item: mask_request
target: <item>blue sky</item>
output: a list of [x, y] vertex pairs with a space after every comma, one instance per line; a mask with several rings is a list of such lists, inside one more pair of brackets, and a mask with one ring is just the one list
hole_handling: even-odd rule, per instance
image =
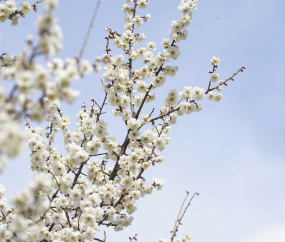
[[[187, 41], [180, 44], [181, 56], [172, 63], [179, 66], [178, 74], [167, 81], [164, 87], [157, 91], [156, 110], [161, 107], [166, 93], [172, 87], [180, 91], [184, 86], [198, 86], [206, 88], [211, 67], [210, 60], [214, 55], [221, 59], [221, 64], [218, 69], [221, 79], [225, 79], [242, 66], [247, 66], [246, 71], [238, 75], [236, 80], [223, 89], [223, 100], [219, 103], [203, 101], [204, 111], [179, 118], [178, 124], [173, 126], [170, 136], [172, 141], [162, 154], [167, 158], [162, 165], [153, 167], [145, 177], [155, 176], [164, 179], [165, 185], [162, 191], [157, 192], [139, 201], [133, 225], [121, 233], [115, 233], [107, 230], [108, 241], [128, 241], [128, 237], [137, 233], [140, 241], [155, 241], [161, 237], [169, 238], [173, 225], [186, 190], [193, 192], [200, 192], [200, 196], [196, 197], [185, 217], [179, 233], [188, 232], [194, 241], [203, 242], [284, 242], [285, 220], [285, 181], [284, 116], [285, 110], [283, 89], [285, 60], [284, 40], [285, 2], [281, 0], [270, 1], [260, 0], [219, 0], [215, 1], [199, 0], [198, 9], [193, 15], [193, 24], [188, 27], [189, 35]], [[90, 0], [78, 1], [73, 0], [65, 1], [61, 0], [58, 12], [59, 21], [64, 33], [64, 49], [59, 53], [58, 57], [72, 57], [78, 54], [96, 3]], [[102, 0], [83, 58], [91, 60], [103, 53], [106, 44], [104, 28], [108, 27], [123, 33], [123, 14], [121, 10], [124, 0]], [[151, 0], [149, 7], [138, 13], [151, 13], [151, 20], [137, 30], [146, 34], [148, 40], [160, 44], [163, 39], [168, 37], [171, 21], [179, 18], [178, 0], [169, 0], [159, 1]], [[35, 34], [35, 20], [38, 14], [31, 13], [16, 27], [10, 27], [8, 22], [0, 25], [0, 53], [18, 54], [24, 48], [24, 41], [27, 34]], [[25, 186], [31, 179], [31, 172], [26, 168], [30, 164], [25, 151], [22, 156], [12, 161], [0, 177], [0, 183], [9, 188], [8, 197], [12, 197], [13, 193]], [[87, 102], [92, 97], [101, 102], [103, 94], [100, 85], [101, 72], [87, 77], [80, 81], [74, 83], [73, 87], [82, 93], [73, 106], [63, 104], [64, 115], [73, 116], [83, 102]], [[110, 120], [108, 130], [120, 140], [125, 134], [112, 116], [106, 114], [105, 119]]]

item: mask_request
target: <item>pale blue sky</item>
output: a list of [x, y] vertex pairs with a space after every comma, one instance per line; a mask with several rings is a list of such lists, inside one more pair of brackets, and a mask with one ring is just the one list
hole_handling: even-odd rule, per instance
[[[165, 97], [163, 93], [168, 92], [171, 87], [180, 90], [185, 86], [207, 86], [211, 58], [215, 55], [221, 59], [221, 64], [218, 69], [221, 79], [225, 79], [242, 66], [247, 66], [246, 71], [238, 75], [235, 81], [223, 90], [224, 97], [220, 103], [203, 101], [204, 111], [180, 118], [172, 128], [170, 144], [162, 154], [167, 158], [162, 165], [151, 168], [146, 177], [156, 176], [165, 180], [164, 189], [140, 200], [133, 225], [123, 232], [115, 233], [107, 230], [108, 241], [122, 242], [137, 233], [140, 241], [155, 241], [162, 236], [168, 238], [186, 190], [193, 192], [199, 191], [201, 195], [194, 200], [192, 206], [185, 217], [179, 233], [187, 232], [191, 234], [193, 242], [285, 242], [285, 181], [284, 116], [285, 110], [283, 89], [285, 60], [284, 40], [285, 2], [281, 0], [270, 1], [260, 0], [200, 0], [197, 9], [193, 15], [193, 24], [189, 26], [189, 36], [187, 41], [180, 44], [181, 56], [172, 64], [179, 65], [177, 77], [169, 79], [163, 89], [157, 91], [156, 111], [160, 107]], [[59, 57], [72, 57], [78, 55], [80, 48], [96, 4], [95, 0], [61, 0], [58, 12], [59, 20], [64, 33], [64, 49], [60, 52]], [[83, 57], [92, 60], [98, 55], [102, 54], [105, 47], [104, 28], [109, 27], [119, 32], [123, 32], [123, 14], [121, 10], [124, 0], [102, 0], [92, 32]], [[139, 32], [145, 32], [148, 41], [159, 43], [168, 36], [171, 21], [180, 17], [177, 8], [179, 0], [151, 0], [149, 7], [143, 11], [138, 11], [143, 14], [151, 13], [151, 21], [139, 28]], [[24, 46], [25, 35], [35, 32], [35, 19], [38, 14], [32, 13], [22, 20], [18, 27], [10, 27], [8, 23], [0, 24], [0, 53], [18, 54]], [[0, 183], [9, 188], [8, 197], [12, 197], [13, 193], [27, 184], [31, 180], [28, 168], [27, 152], [18, 159], [14, 160], [0, 177]], [[74, 83], [73, 87], [81, 90], [82, 94], [73, 106], [62, 104], [65, 115], [73, 116], [83, 102], [87, 102], [91, 96], [100, 102], [103, 93], [100, 87], [100, 74], [92, 75], [79, 82]], [[109, 131], [121, 141], [124, 134], [115, 122], [120, 120], [112, 118], [109, 124]], [[106, 120], [112, 116], [106, 115]]]

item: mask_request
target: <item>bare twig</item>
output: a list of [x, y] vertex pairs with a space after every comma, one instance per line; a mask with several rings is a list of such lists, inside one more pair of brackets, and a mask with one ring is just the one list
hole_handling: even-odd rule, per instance
[[177, 223], [179, 219], [179, 217], [181, 213], [184, 206], [184, 204], [186, 200], [189, 195], [189, 194], [188, 190], [186, 193], [186, 197], [185, 197], [181, 206], [176, 220], [175, 223], [173, 230], [172, 236], [173, 236], [176, 230]]
[[100, 106], [96, 103], [99, 108], [99, 111], [97, 115], [96, 122], [98, 122], [101, 114], [102, 114], [102, 111], [105, 105], [107, 105], [106, 101], [108, 94], [109, 93], [105, 93], [105, 95], [102, 105]]
[[[183, 213], [180, 218], [176, 220], [174, 229], [172, 233], [171, 240], [172, 241], [173, 241], [175, 236], [176, 236], [176, 233], [178, 230], [179, 225], [181, 225], [181, 222], [188, 208], [191, 204], [192, 201], [196, 195], [199, 195], [199, 193], [195, 192], [197, 193], [194, 193], [189, 202], [185, 208]], [[184, 205], [184, 203], [188, 195], [189, 194], [187, 194], [186, 198], [184, 200], [179, 212], [178, 216], [178, 218], [181, 213], [181, 211]], [[186, 192], [188, 193], [190, 192]]]
[[137, 241], [137, 238], [135, 238], [139, 235], [137, 234], [136, 233], [134, 237], [129, 237], [129, 239], [130, 241], [128, 242], [132, 242], [133, 240]]
[[87, 43], [91, 30], [93, 26], [94, 21], [97, 14], [97, 11], [99, 7], [100, 3], [100, 1], [98, 0], [97, 3], [96, 7], [91, 20], [90, 23], [89, 27], [87, 32], [82, 46], [78, 57], [81, 58], [82, 56]]

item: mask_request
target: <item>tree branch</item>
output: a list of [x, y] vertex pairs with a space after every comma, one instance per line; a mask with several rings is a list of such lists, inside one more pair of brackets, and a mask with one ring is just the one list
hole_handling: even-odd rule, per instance
[[97, 14], [98, 9], [100, 4], [100, 1], [98, 0], [96, 6], [96, 7], [91, 20], [90, 23], [89, 27], [87, 32], [82, 46], [78, 57], [81, 58], [82, 56], [87, 43], [91, 30], [93, 26], [94, 21]]

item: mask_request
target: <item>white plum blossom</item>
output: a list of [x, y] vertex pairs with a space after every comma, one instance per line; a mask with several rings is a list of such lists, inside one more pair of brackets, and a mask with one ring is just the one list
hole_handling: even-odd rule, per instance
[[210, 81], [214, 82], [218, 81], [219, 77], [219, 74], [216, 73], [212, 73], [210, 76]]
[[214, 56], [211, 60], [211, 62], [212, 64], [217, 66], [220, 65], [220, 59]]
[[[97, 238], [106, 227], [120, 231], [131, 225], [134, 219], [132, 216], [138, 208], [136, 201], [163, 188], [164, 180], [154, 177], [150, 181], [148, 172], [158, 172], [152, 168], [168, 161], [162, 156], [170, 141], [169, 133], [173, 132], [172, 126], [184, 115], [193, 114], [202, 110], [201, 101], [207, 96], [208, 100], [220, 101], [222, 97], [222, 86], [226, 86], [242, 68], [231, 77], [219, 82], [217, 86], [212, 86], [219, 78], [216, 69], [221, 60], [215, 57], [211, 59], [213, 70], [210, 74], [208, 88], [186, 86], [178, 91], [173, 86], [165, 96], [160, 108], [148, 104], [155, 101], [165, 83], [172, 85], [168, 78], [176, 76], [179, 67], [172, 64], [173, 60], [177, 60], [183, 52], [178, 43], [186, 40], [188, 35], [187, 27], [192, 23], [192, 11], [197, 9], [198, 0], [181, 1], [177, 9], [181, 11], [181, 16], [171, 22], [169, 36], [163, 40], [160, 47], [154, 42], [149, 42], [138, 47], [137, 44], [147, 39], [146, 35], [136, 29], [151, 18], [149, 14], [140, 15], [140, 9], [144, 9], [150, 4], [149, 0], [126, 0], [122, 8], [125, 23], [122, 33], [106, 28], [106, 53], [92, 61], [78, 57], [62, 59], [53, 57], [62, 49], [61, 39], [63, 35], [55, 14], [59, 0], [44, 0], [43, 5], [43, 13], [37, 17], [38, 41], [32, 35], [26, 38], [27, 47], [21, 55], [0, 54], [0, 78], [11, 82], [12, 90], [8, 91], [0, 87], [0, 171], [3, 170], [9, 158], [19, 155], [25, 139], [29, 150], [30, 169], [33, 174], [33, 181], [22, 190], [16, 193], [10, 202], [5, 196], [6, 188], [0, 184], [0, 241], [52, 241], [56, 242], [105, 241]], [[101, 60], [103, 72], [102, 77], [102, 89], [103, 101], [99, 102], [95, 97], [90, 99], [74, 117], [66, 116], [64, 102], [73, 103], [80, 92], [72, 89], [72, 81], [82, 79], [84, 75], [99, 71]], [[19, 19], [34, 10], [41, 1], [33, 4], [22, 2], [18, 9], [14, 0], [8, 0], [4, 3], [0, 3], [0, 22], [11, 21], [11, 25], [15, 26], [19, 24]], [[182, 242], [190, 241], [190, 234], [185, 234], [180, 238], [174, 238], [180, 221], [169, 241]], [[113, 113], [112, 117], [117, 123], [110, 127], [106, 121], [111, 117], [107, 113]], [[45, 128], [33, 127], [40, 121], [45, 122]], [[113, 132], [119, 129], [126, 134], [122, 137]], [[118, 50], [119, 54], [111, 52], [112, 43]], [[25, 116], [25, 131], [20, 127]], [[159, 242], [168, 242], [163, 237]], [[38, 61], [40, 55], [44, 57]]]

